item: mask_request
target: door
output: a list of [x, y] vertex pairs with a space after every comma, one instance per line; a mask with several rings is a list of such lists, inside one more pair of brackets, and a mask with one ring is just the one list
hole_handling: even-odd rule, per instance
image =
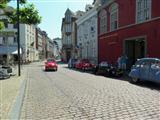
[[148, 61], [143, 61], [141, 65], [140, 66], [140, 79], [147, 80], [151, 79], [149, 78], [150, 66], [150, 62]]
[[67, 50], [66, 55], [66, 61], [68, 62], [71, 57], [71, 51], [69, 50]]
[[144, 38], [140, 38], [138, 39], [126, 40], [125, 43], [125, 54], [127, 55], [128, 59], [128, 63], [127, 68], [130, 69], [133, 64], [136, 64], [134, 63], [138, 60], [136, 59], [144, 58], [145, 56], [146, 51], [145, 44], [145, 40]]

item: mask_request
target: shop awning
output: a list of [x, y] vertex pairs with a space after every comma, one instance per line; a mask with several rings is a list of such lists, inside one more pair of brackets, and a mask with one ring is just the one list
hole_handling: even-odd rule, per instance
[[[18, 54], [18, 50], [17, 46], [0, 46], [0, 55], [13, 54], [14, 55]], [[22, 54], [22, 49], [20, 47], [20, 54]]]

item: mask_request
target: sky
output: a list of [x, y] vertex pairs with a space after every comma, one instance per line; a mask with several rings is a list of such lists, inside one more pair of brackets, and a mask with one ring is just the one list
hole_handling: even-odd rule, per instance
[[[68, 7], [71, 11], [76, 12], [78, 10], [86, 11], [85, 10], [85, 5], [88, 4], [92, 4], [93, 0], [28, 0], [29, 3], [33, 3], [35, 5], [39, 12], [40, 16], [42, 16], [42, 21], [40, 25], [39, 23], [39, 27], [43, 30], [47, 32], [48, 36], [52, 39], [57, 37], [61, 37], [61, 27], [62, 19], [64, 16], [66, 10]], [[12, 6], [16, 6], [16, 2], [13, 1], [9, 4]]]

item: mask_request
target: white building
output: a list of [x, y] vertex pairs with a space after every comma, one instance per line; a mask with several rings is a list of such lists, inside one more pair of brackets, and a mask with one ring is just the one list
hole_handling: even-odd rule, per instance
[[55, 38], [53, 39], [54, 47], [54, 56], [59, 59], [60, 59], [61, 55], [62, 45], [62, 39], [60, 38]]
[[35, 30], [35, 26], [33, 25], [20, 24], [20, 44], [22, 48], [23, 52], [22, 54], [23, 54], [22, 60], [23, 59], [25, 61], [34, 61], [39, 59], [38, 57], [38, 53], [36, 49], [36, 44], [35, 40], [36, 42]]
[[[17, 54], [17, 39], [16, 34], [17, 30], [15, 25], [11, 24], [8, 24], [8, 19], [4, 14], [4, 12], [1, 8], [0, 11], [0, 20], [3, 21], [5, 29], [4, 27], [4, 29], [0, 31], [0, 64], [3, 63], [1, 64], [11, 63], [18, 60], [17, 57], [18, 59]], [[8, 9], [8, 11], [14, 8], [11, 7], [6, 8]], [[20, 51], [21, 53], [23, 52], [21, 51]]]
[[77, 45], [79, 49], [78, 56], [80, 58], [84, 58], [89, 59], [95, 63], [97, 63], [98, 59], [98, 50], [97, 45], [98, 47], [97, 42], [98, 44], [97, 37], [97, 31], [98, 33], [97, 26], [97, 6], [87, 5], [86, 6], [86, 11], [84, 15], [82, 16], [76, 21], [77, 25]]

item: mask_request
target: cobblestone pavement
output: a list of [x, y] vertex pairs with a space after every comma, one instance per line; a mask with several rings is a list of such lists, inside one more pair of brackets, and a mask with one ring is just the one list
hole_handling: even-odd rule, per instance
[[29, 67], [29, 74], [27, 82], [26, 94], [24, 100], [20, 118], [23, 119], [30, 119], [37, 120], [41, 119], [56, 120], [160, 120], [160, 90], [151, 89], [144, 87], [136, 85], [130, 84], [129, 82], [121, 80], [117, 80], [100, 76], [96, 76], [88, 73], [80, 72], [68, 69], [65, 65], [59, 65], [58, 72], [43, 72], [43, 65], [35, 64]]
[[[4, 120], [9, 119], [9, 114], [15, 102], [17, 95], [18, 95], [21, 84], [21, 83], [24, 79], [25, 78], [25, 74], [22, 74], [19, 78], [17, 74], [17, 69], [16, 69], [13, 71], [15, 75], [10, 77], [11, 78], [5, 79], [0, 79], [0, 120]], [[21, 72], [23, 73], [25, 71], [24, 67], [21, 66]]]

